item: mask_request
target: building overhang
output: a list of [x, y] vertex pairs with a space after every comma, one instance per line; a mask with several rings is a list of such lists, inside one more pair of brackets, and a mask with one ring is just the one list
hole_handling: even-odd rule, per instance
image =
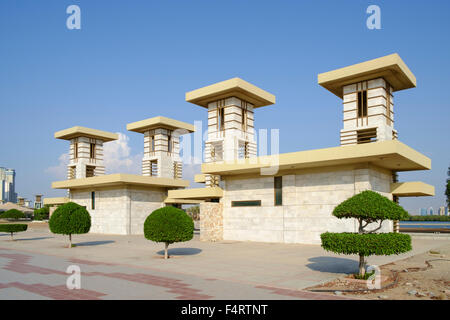
[[175, 130], [179, 129], [186, 132], [184, 133], [191, 133], [196, 131], [194, 125], [184, 122], [160, 116], [155, 117], [127, 124], [127, 130], [136, 132], [143, 133], [150, 130], [159, 128], [163, 128], [171, 130]]
[[431, 170], [431, 159], [413, 149], [397, 140], [390, 140], [371, 143], [343, 146], [321, 149], [311, 150], [245, 159], [228, 162], [220, 162], [206, 163], [202, 164], [202, 174], [229, 175], [234, 175], [247, 173], [269, 175], [274, 175], [283, 170], [293, 170], [311, 168], [337, 166], [362, 163], [369, 163], [379, 167], [395, 171]]
[[266, 91], [259, 88], [254, 85], [239, 78], [234, 78], [220, 82], [198, 89], [186, 93], [186, 101], [206, 108], [208, 107], [208, 103], [222, 99], [234, 96], [253, 104], [255, 109], [256, 108], [270, 105], [275, 103], [276, 99], [274, 95]]
[[132, 186], [165, 188], [180, 187], [189, 187], [189, 181], [185, 180], [156, 177], [127, 174], [111, 174], [109, 175], [104, 175], [85, 178], [53, 182], [52, 184], [52, 188], [57, 189], [82, 189], [100, 187]]
[[391, 183], [390, 187], [392, 195], [399, 197], [409, 197], [430, 196], [435, 196], [435, 190], [434, 186], [418, 181], [413, 182]]
[[342, 68], [327, 72], [318, 75], [318, 84], [343, 99], [343, 86], [363, 81], [379, 78], [383, 78], [392, 86], [394, 91], [396, 91], [416, 87], [416, 79], [414, 75], [396, 52], [390, 55], [367, 61]]
[[48, 206], [57, 205], [61, 205], [70, 202], [70, 199], [66, 197], [57, 197], [53, 198], [44, 198], [44, 202], [43, 200], [44, 205], [50, 205]]
[[108, 132], [95, 129], [88, 128], [79, 126], [76, 126], [71, 128], [59, 131], [54, 134], [54, 137], [57, 139], [70, 140], [79, 137], [84, 137], [102, 140], [102, 141], [107, 142], [111, 141], [118, 140], [118, 134]]
[[164, 203], [169, 204], [198, 204], [206, 201], [204, 200], [186, 199], [180, 199], [166, 198], [164, 201]]
[[193, 199], [198, 200], [202, 200], [219, 198], [223, 197], [223, 190], [219, 187], [207, 187], [203, 188], [197, 188], [178, 190], [168, 190], [168, 198], [177, 199], [184, 199], [191, 200]]

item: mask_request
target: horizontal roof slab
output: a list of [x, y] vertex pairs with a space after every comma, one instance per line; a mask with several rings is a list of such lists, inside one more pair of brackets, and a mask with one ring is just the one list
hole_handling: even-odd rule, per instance
[[187, 131], [186, 133], [191, 133], [195, 131], [194, 125], [184, 122], [164, 117], [160, 116], [138, 121], [133, 123], [127, 124], [127, 130], [142, 133], [153, 129], [162, 128], [173, 130], [181, 129]]
[[369, 163], [382, 168], [398, 171], [427, 170], [431, 169], [431, 159], [402, 143], [397, 140], [389, 140], [370, 143], [304, 151], [267, 156], [257, 157], [228, 162], [222, 162], [206, 163], [202, 164], [202, 174], [233, 175], [247, 173], [270, 175], [276, 174], [282, 170], [294, 170], [299, 169], [353, 164], [362, 163]]
[[429, 196], [435, 196], [435, 190], [434, 186], [427, 184], [423, 182], [418, 181], [416, 182], [409, 182], [395, 183], [391, 183], [391, 192], [394, 196], [401, 197], [408, 197]]
[[177, 199], [190, 199], [201, 200], [215, 198], [221, 198], [223, 195], [223, 190], [218, 187], [207, 187], [203, 188], [197, 188], [178, 190], [168, 190], [168, 198]]
[[208, 107], [208, 103], [233, 96], [241, 99], [253, 104], [255, 109], [256, 108], [274, 104], [276, 100], [274, 95], [259, 88], [254, 85], [239, 78], [233, 78], [228, 80], [217, 83], [198, 89], [186, 93], [186, 101], [203, 107]]
[[79, 126], [76, 126], [71, 128], [59, 131], [54, 134], [54, 137], [57, 139], [70, 140], [74, 138], [81, 137], [85, 137], [97, 139], [102, 140], [105, 142], [116, 140], [118, 140], [118, 134], [108, 132], [95, 129], [88, 128]]
[[390, 55], [349, 66], [335, 70], [319, 74], [318, 79], [319, 84], [339, 97], [343, 99], [343, 86], [367, 80], [383, 77], [392, 86], [394, 91], [396, 91], [416, 87], [416, 79], [414, 75], [403, 61], [398, 54], [395, 53]]
[[92, 177], [53, 182], [52, 184], [52, 188], [57, 189], [82, 189], [94, 187], [101, 187], [124, 186], [128, 185], [146, 187], [189, 187], [189, 181], [185, 180], [164, 178], [127, 174], [112, 174], [110, 175], [104, 175]]
[[70, 202], [70, 199], [66, 197], [58, 197], [54, 198], [44, 198], [44, 205], [57, 205], [64, 204]]

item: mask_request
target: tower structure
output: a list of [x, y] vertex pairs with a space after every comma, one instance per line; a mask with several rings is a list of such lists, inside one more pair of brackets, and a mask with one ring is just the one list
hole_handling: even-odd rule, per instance
[[71, 128], [56, 132], [54, 136], [56, 138], [70, 141], [70, 161], [68, 165], [67, 176], [67, 180], [93, 177], [105, 174], [105, 168], [103, 160], [103, 144], [107, 142], [117, 140], [118, 134], [77, 126]]
[[144, 134], [144, 156], [142, 162], [142, 175], [176, 179], [182, 179], [182, 162], [180, 156], [180, 135], [191, 133], [195, 131], [194, 126], [190, 124], [161, 116], [159, 116], [127, 124], [127, 130]]
[[340, 145], [350, 145], [397, 139], [398, 135], [394, 127], [394, 102], [393, 93], [405, 89], [416, 87], [416, 78], [397, 53], [317, 75], [318, 83], [342, 99], [343, 105], [343, 127], [340, 132]]
[[[275, 96], [239, 78], [235, 78], [224, 81], [192, 91], [186, 93], [186, 101], [198, 105], [207, 109], [208, 113], [208, 134], [205, 146], [204, 162], [234, 161], [238, 159], [248, 158], [257, 156], [257, 144], [255, 136], [254, 111], [257, 108], [270, 105], [275, 103]], [[210, 175], [205, 175], [205, 182], [207, 186], [217, 186], [219, 182], [218, 176]]]

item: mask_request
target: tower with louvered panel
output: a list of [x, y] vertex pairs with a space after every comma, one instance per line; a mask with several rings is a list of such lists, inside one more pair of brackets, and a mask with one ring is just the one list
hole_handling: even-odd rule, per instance
[[194, 132], [195, 130], [193, 125], [183, 122], [160, 116], [128, 124], [127, 130], [144, 134], [144, 156], [142, 162], [142, 175], [176, 179], [182, 179], [182, 162], [180, 156], [180, 136], [186, 134]]
[[70, 141], [69, 162], [67, 169], [67, 176], [68, 180], [98, 176], [105, 174], [105, 168], [103, 158], [103, 147], [104, 143], [118, 139], [118, 134], [83, 127], [77, 126], [65, 130], [59, 131], [55, 133], [55, 138]]
[[397, 54], [392, 54], [387, 56], [328, 72], [319, 74], [318, 78], [321, 85], [342, 99], [343, 105], [343, 127], [340, 132], [340, 145], [351, 145], [398, 139], [398, 134], [394, 127], [394, 102], [393, 95], [395, 91], [416, 87], [416, 78]]
[[[204, 162], [233, 161], [257, 156], [257, 144], [255, 136], [254, 111], [257, 108], [270, 105], [275, 103], [275, 96], [239, 78], [234, 78], [195, 90], [186, 93], [186, 101], [198, 105], [207, 109], [208, 115], [208, 133], [205, 148]], [[218, 177], [213, 175], [205, 175], [205, 182], [207, 186], [217, 186], [219, 182]]]

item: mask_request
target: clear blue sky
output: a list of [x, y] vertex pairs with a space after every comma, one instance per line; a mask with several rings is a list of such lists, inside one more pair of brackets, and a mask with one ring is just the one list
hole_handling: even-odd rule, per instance
[[[256, 128], [280, 128], [280, 152], [287, 152], [337, 146], [341, 127], [342, 109], [340, 100], [317, 84], [317, 74], [330, 70], [397, 52], [417, 77], [417, 88], [395, 93], [395, 124], [400, 140], [431, 158], [432, 171], [400, 173], [400, 181], [420, 180], [436, 186], [436, 197], [401, 199], [401, 205], [416, 214], [420, 207], [438, 207], [444, 205], [444, 185], [450, 160], [449, 138], [450, 100], [450, 18], [450, 1], [311, 1], [215, 0], [102, 1], [52, 0], [41, 1], [1, 0], [0, 7], [0, 165], [16, 169], [18, 194], [30, 198], [36, 193], [52, 196], [63, 195], [65, 191], [51, 190], [50, 183], [56, 179], [51, 167], [58, 166], [58, 158], [67, 151], [68, 143], [52, 138], [55, 131], [78, 125], [127, 134], [131, 157], [138, 159], [142, 148], [142, 136], [126, 132], [126, 123], [161, 115], [193, 123], [195, 119], [206, 121], [205, 109], [184, 102], [184, 92], [233, 77], [240, 77], [276, 95], [276, 105], [256, 110]], [[66, 25], [66, 9], [71, 3], [81, 7], [81, 30], [67, 30]], [[366, 9], [371, 3], [381, 7], [381, 30], [369, 30], [366, 26]]]

